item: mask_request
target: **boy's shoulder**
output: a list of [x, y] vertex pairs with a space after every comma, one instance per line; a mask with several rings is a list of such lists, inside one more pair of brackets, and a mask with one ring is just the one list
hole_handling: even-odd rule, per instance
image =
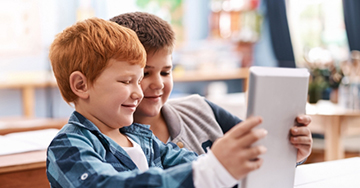
[[169, 105], [176, 107], [178, 106], [180, 107], [184, 107], [188, 108], [190, 107], [197, 108], [205, 106], [209, 106], [208, 105], [206, 102], [204, 97], [197, 94], [193, 94], [188, 96], [175, 98], [170, 99], [164, 104]]
[[199, 95], [200, 94], [191, 94], [191, 95], [180, 97], [172, 98], [168, 100], [168, 102], [172, 102], [171, 103], [183, 101], [183, 102], [188, 101], [198, 100], [202, 100], [206, 99], [204, 97]]
[[182, 114], [186, 116], [187, 117], [192, 114], [197, 114], [196, 118], [199, 118], [203, 116], [211, 116], [211, 118], [213, 113], [212, 109], [208, 103], [206, 102], [205, 97], [201, 96], [197, 94], [193, 94], [185, 97], [182, 97], [170, 99], [164, 104], [162, 111], [164, 111], [164, 114], [176, 114], [180, 115]]

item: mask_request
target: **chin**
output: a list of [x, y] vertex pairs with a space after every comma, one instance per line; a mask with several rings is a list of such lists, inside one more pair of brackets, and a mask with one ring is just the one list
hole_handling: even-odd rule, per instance
[[131, 116], [131, 119], [123, 119], [119, 121], [121, 121], [120, 125], [121, 127], [119, 128], [129, 126], [133, 123], [133, 116]]
[[142, 116], [148, 117], [152, 117], [156, 116], [160, 113], [161, 109], [162, 106], [158, 107], [154, 107], [150, 108], [146, 106], [142, 106], [142, 108], [138, 108], [136, 111], [136, 114]]
[[131, 125], [133, 122], [134, 121], [129, 121], [129, 123], [125, 123], [124, 126], [121, 127], [126, 127]]

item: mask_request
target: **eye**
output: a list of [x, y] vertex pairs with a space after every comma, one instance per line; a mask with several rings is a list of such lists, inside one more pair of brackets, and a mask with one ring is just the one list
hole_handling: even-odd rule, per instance
[[117, 81], [125, 84], [130, 84], [130, 80], [126, 80], [122, 81]]
[[148, 76], [150, 73], [148, 72], [144, 72], [144, 77]]
[[170, 71], [166, 71], [168, 72], [161, 72], [160, 74], [163, 76], [168, 76], [170, 73]]

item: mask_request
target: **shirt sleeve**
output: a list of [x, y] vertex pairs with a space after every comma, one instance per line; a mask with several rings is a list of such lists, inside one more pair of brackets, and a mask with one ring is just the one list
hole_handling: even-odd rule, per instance
[[216, 119], [216, 120], [220, 126], [223, 132], [224, 134], [234, 126], [242, 121], [236, 116], [227, 111], [221, 107], [205, 99], [205, 100], [209, 105], [211, 107]]
[[[167, 169], [163, 169], [160, 167], [150, 167], [147, 171], [141, 172], [137, 169], [129, 170], [121, 158], [117, 164], [111, 164], [107, 162], [108, 158], [114, 158], [115, 156], [106, 155], [98, 154], [105, 151], [95, 151], [93, 143], [84, 136], [76, 134], [59, 134], [53, 141], [48, 148], [47, 157], [47, 174], [51, 187], [65, 187], [69, 188], [74, 187], [128, 187], [126, 188], [138, 187], [193, 187], [192, 170], [192, 163], [186, 160], [182, 163]], [[169, 165], [178, 152], [172, 151], [164, 153], [165, 161]], [[189, 161], [192, 159], [188, 157]]]
[[193, 162], [193, 176], [195, 188], [196, 187], [216, 188], [223, 187], [230, 187], [234, 186], [237, 182], [237, 180], [231, 176], [231, 175], [222, 165], [213, 154], [210, 149], [206, 154], [199, 157], [198, 160]]

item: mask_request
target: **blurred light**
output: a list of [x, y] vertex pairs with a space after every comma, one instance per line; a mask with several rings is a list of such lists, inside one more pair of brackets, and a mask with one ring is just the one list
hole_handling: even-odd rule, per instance
[[218, 0], [213, 0], [210, 5], [212, 7], [210, 7], [213, 12], [220, 12], [222, 9], [222, 2]]
[[227, 12], [222, 12], [220, 15], [219, 25], [220, 27], [220, 33], [221, 37], [226, 38], [230, 37], [231, 35], [231, 17], [229, 13]]
[[229, 0], [225, 0], [224, 2], [223, 0], [222, 8], [223, 10], [228, 12], [232, 10], [232, 8]]
[[91, 5], [91, 1], [89, 0], [80, 0], [79, 9], [78, 7], [77, 14], [77, 21], [79, 21], [87, 19], [95, 16], [95, 11], [93, 9]]
[[313, 48], [309, 51], [308, 56], [310, 62], [323, 63], [327, 63], [332, 61], [332, 56], [330, 52], [330, 51], [327, 50], [320, 47], [316, 47], [314, 48]]
[[243, 0], [230, 0], [230, 6], [233, 8], [231, 9], [235, 11], [239, 11], [243, 9], [244, 9], [245, 3], [245, 1]]

